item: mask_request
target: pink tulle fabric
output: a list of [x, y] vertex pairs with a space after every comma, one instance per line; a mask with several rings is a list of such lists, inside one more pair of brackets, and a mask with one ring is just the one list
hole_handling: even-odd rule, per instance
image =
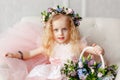
[[[71, 58], [75, 56], [71, 53], [71, 46], [70, 44], [64, 45], [66, 44], [60, 45], [56, 43], [56, 45], [53, 51], [55, 55], [49, 58], [48, 57], [45, 53], [43, 53], [38, 56], [31, 58], [33, 59], [25, 60], [25, 61], [23, 60], [11, 58], [6, 58], [5, 55], [7, 52], [16, 53], [19, 51], [24, 51], [26, 52], [36, 48], [40, 46], [41, 44], [41, 38], [43, 31], [43, 27], [42, 27], [38, 24], [30, 22], [21, 22], [19, 23], [18, 23], [13, 27], [9, 29], [5, 32], [1, 34], [0, 35], [0, 79], [3, 80], [61, 80], [62, 76], [60, 73], [60, 69], [64, 62], [68, 59], [73, 59]], [[49, 62], [50, 59], [51, 64], [48, 64]], [[36, 75], [40, 75], [41, 76], [36, 76]], [[34, 76], [32, 75], [37, 74]], [[46, 74], [41, 74], [44, 73]], [[60, 65], [57, 65], [58, 64]], [[59, 73], [56, 73], [57, 72]]]
[[[21, 22], [16, 24], [11, 28], [10, 28], [3, 33], [0, 34], [0, 78], [3, 80], [25, 80], [26, 77], [31, 69], [37, 65], [42, 64], [47, 64], [48, 62], [48, 58], [44, 53], [39, 55], [39, 56], [34, 57], [31, 59], [25, 61], [17, 59], [10, 58], [6, 58], [5, 55], [7, 52], [16, 53], [20, 50], [21, 51], [29, 51], [38, 47], [41, 43], [41, 38], [43, 31], [43, 27], [40, 26], [40, 25], [30, 22]], [[38, 79], [41, 80], [43, 79]], [[33, 78], [32, 80], [34, 80]]]
[[40, 38], [41, 35], [43, 31], [43, 28], [39, 25], [29, 22], [21, 22], [19, 23], [18, 23], [11, 28], [10, 28], [0, 35], [0, 50], [1, 48], [0, 52], [2, 53], [9, 52], [15, 52], [19, 50], [24, 51], [22, 50], [28, 51], [37, 47], [37, 42], [36, 42], [38, 38]]

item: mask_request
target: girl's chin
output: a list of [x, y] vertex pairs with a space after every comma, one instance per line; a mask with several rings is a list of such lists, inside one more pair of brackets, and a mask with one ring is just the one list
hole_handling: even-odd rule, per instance
[[66, 43], [64, 42], [56, 41], [58, 42], [57, 43], [62, 44]]
[[62, 44], [66, 44], [70, 41], [64, 41], [60, 40], [62, 41], [56, 41], [57, 43]]

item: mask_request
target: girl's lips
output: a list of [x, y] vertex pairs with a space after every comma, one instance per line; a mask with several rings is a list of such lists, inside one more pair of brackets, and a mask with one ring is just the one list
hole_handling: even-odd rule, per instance
[[58, 39], [63, 40], [65, 38], [63, 37], [58, 37]]

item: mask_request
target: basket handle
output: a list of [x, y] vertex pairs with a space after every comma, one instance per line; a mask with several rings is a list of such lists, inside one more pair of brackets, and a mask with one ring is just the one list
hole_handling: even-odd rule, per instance
[[[83, 49], [80, 55], [79, 59], [82, 59], [82, 57], [84, 53], [87, 49], [93, 49], [93, 47], [87, 47]], [[102, 54], [97, 54], [100, 56], [102, 64], [102, 67], [104, 70], [105, 66], [104, 60]]]

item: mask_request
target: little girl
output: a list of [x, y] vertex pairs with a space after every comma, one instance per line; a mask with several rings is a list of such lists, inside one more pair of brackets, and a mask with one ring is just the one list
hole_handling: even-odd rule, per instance
[[[62, 80], [63, 76], [60, 71], [63, 65], [68, 59], [73, 60], [78, 60], [80, 53], [81, 52], [83, 48], [87, 47], [87, 46], [81, 39], [79, 30], [78, 25], [79, 27], [79, 22], [81, 19], [78, 14], [75, 13], [72, 9], [66, 8], [60, 8], [59, 6], [55, 9], [56, 8], [51, 8], [47, 9], [49, 10], [48, 12], [44, 12], [42, 13], [43, 17], [43, 21], [45, 25], [44, 28], [43, 37], [42, 42], [43, 42], [41, 46], [40, 44], [40, 47], [34, 50], [28, 51], [30, 52], [25, 52], [19, 51], [19, 52], [15, 54], [9, 53], [6, 54], [6, 57], [14, 58], [25, 59], [23, 60], [29, 59], [33, 57], [42, 53], [47, 54], [49, 57], [49, 64], [38, 65], [32, 69], [26, 78], [26, 80]], [[103, 53], [103, 49], [98, 45], [93, 44], [93, 47], [95, 48], [87, 50], [86, 53], [98, 54], [102, 54]]]

